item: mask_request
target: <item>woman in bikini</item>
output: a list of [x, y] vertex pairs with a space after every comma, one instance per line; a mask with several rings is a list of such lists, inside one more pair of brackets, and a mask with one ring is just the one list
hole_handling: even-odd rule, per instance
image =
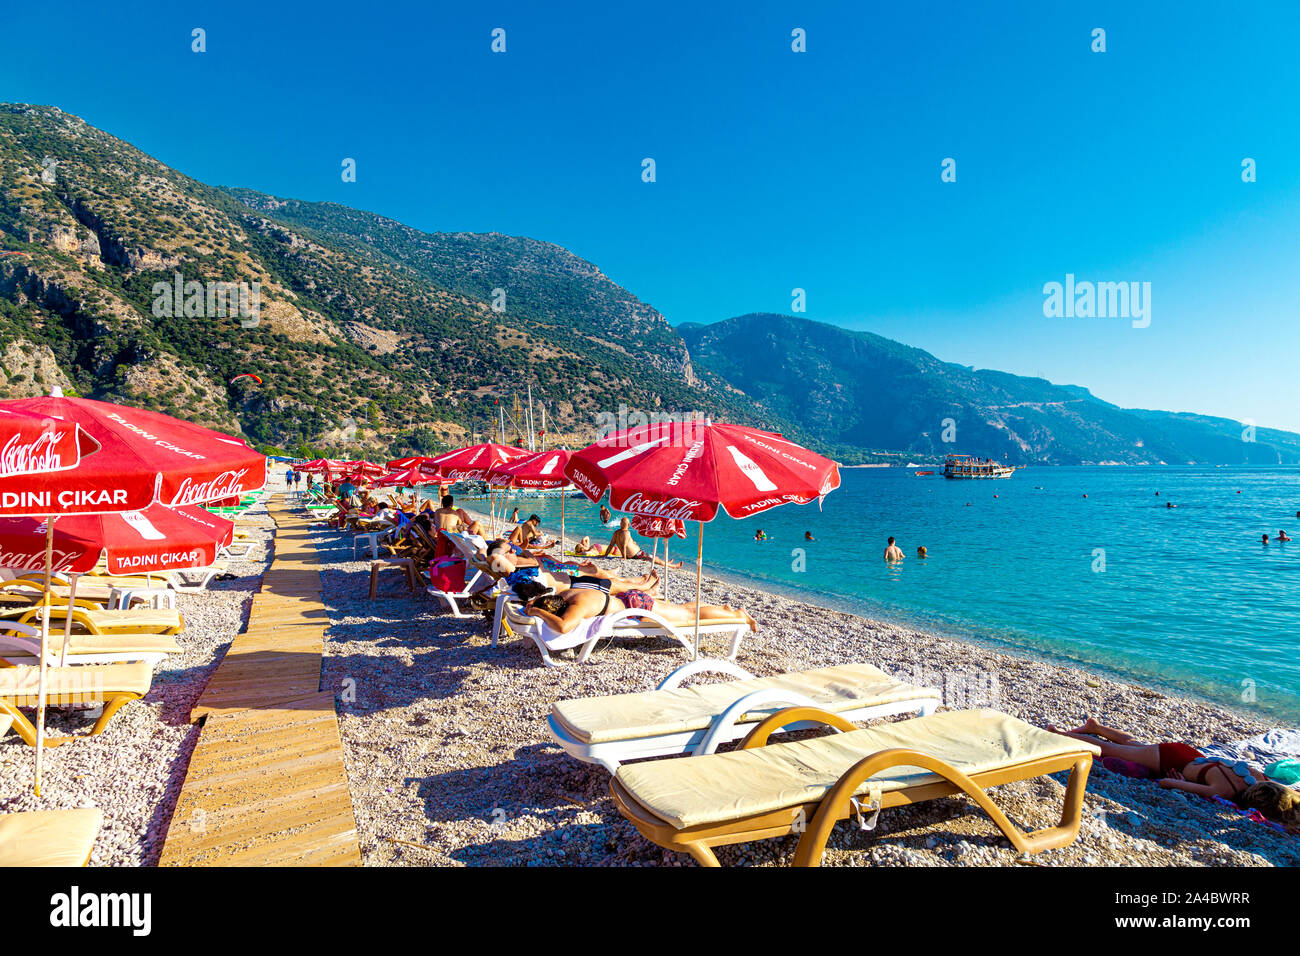
[[1266, 777], [1261, 769], [1242, 761], [1230, 762], [1207, 756], [1183, 742], [1145, 743], [1125, 732], [1108, 727], [1090, 716], [1083, 726], [1065, 732], [1048, 723], [1047, 730], [1100, 746], [1103, 758], [1112, 757], [1142, 766], [1159, 778], [1161, 788], [1176, 789], [1206, 797], [1221, 797], [1244, 807], [1260, 810], [1264, 815], [1292, 827], [1300, 823], [1300, 793]]
[[[543, 596], [528, 602], [524, 613], [543, 619], [553, 630], [566, 635], [585, 620], [624, 610], [653, 611], [669, 623], [681, 627], [693, 626], [696, 613], [695, 603], [681, 604], [655, 600], [649, 593], [639, 589], [630, 589], [615, 594], [607, 579], [587, 576], [571, 578], [569, 589], [556, 594]], [[700, 622], [746, 623], [752, 631], [757, 631], [757, 622], [743, 610], [726, 605], [699, 605]]]

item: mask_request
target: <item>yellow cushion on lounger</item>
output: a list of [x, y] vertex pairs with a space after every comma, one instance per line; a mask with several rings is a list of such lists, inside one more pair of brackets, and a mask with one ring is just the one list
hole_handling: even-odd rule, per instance
[[[64, 696], [76, 696], [88, 702], [99, 700], [104, 696], [119, 693], [132, 693], [144, 696], [151, 686], [152, 667], [146, 662], [120, 662], [104, 664], [51, 666], [46, 667], [47, 693], [49, 697]], [[31, 707], [37, 705], [39, 669], [37, 665], [20, 665], [11, 667], [0, 667], [0, 697], [14, 701], [18, 706]]]
[[[642, 806], [679, 828], [719, 823], [821, 800], [845, 772], [866, 756], [894, 747], [922, 751], [969, 775], [1010, 767], [1033, 760], [1087, 750], [1099, 755], [1099, 748], [1033, 726], [995, 710], [971, 710], [940, 713], [851, 732], [691, 758], [645, 762], [620, 766], [616, 778]], [[887, 769], [869, 782], [886, 792], [939, 782], [941, 777], [916, 767], [899, 766]]]
[[[101, 653], [127, 653], [170, 654], [179, 653], [183, 650], [172, 635], [146, 633], [142, 634], [113, 632], [99, 635], [72, 633], [68, 640], [69, 662], [74, 655]], [[51, 633], [47, 647], [56, 656], [62, 651], [64, 638], [62, 633]], [[0, 656], [14, 657], [14, 653], [10, 653], [11, 648], [0, 638]]]
[[34, 811], [0, 814], [0, 867], [22, 867], [45, 866], [80, 867], [86, 864], [102, 822], [102, 811], [93, 809], [81, 809]]
[[[716, 716], [741, 697], [757, 690], [773, 688], [795, 692], [816, 702], [821, 709], [837, 713], [872, 705], [882, 705], [927, 697], [942, 699], [940, 691], [902, 683], [869, 664], [859, 663], [718, 684], [696, 685], [665, 690], [561, 701], [552, 704], [552, 714], [574, 739], [590, 744], [707, 729]], [[749, 721], [760, 719], [788, 705], [776, 703], [747, 714]]]

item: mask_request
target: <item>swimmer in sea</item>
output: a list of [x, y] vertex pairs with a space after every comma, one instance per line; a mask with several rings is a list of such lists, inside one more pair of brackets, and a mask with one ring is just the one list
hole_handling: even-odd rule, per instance
[[805, 540], [811, 542], [816, 540], [812, 535], [811, 531], [805, 531]]
[[884, 560], [887, 562], [893, 562], [902, 561], [905, 557], [901, 549], [896, 545], [894, 537], [890, 536], [888, 539], [887, 546], [884, 553]]
[[599, 514], [600, 520], [602, 524], [607, 524], [611, 521], [612, 517], [611, 513], [607, 507], [602, 503]]
[[1262, 535], [1262, 543], [1266, 545], [1269, 544], [1270, 540], [1269, 535], [1266, 533]]
[[1169, 509], [1176, 507], [1172, 502], [1166, 502], [1166, 508]]
[[763, 541], [767, 540], [767, 536], [762, 529], [758, 529], [755, 534], [754, 539], [757, 542]]
[[1279, 530], [1277, 537], [1277, 541], [1282, 542], [1291, 541], [1292, 539], [1286, 534], [1284, 530]]
[[917, 556], [920, 558], [925, 558], [927, 555], [927, 550], [925, 546], [919, 546], [917, 550]]

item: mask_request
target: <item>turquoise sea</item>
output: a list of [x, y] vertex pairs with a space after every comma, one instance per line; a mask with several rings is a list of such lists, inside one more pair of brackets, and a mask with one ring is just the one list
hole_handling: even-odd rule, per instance
[[[842, 486], [821, 505], [785, 506], [746, 520], [719, 519], [705, 526], [704, 565], [713, 574], [791, 593], [822, 604], [1094, 668], [1300, 722], [1300, 467], [1030, 467], [1003, 481], [955, 481], [914, 475], [911, 469], [844, 469]], [[566, 501], [567, 532], [608, 536], [593, 505], [582, 498]], [[558, 499], [516, 499], [506, 505], [541, 515], [547, 527], [559, 527]], [[881, 559], [888, 535], [894, 535], [907, 556], [899, 567], [888, 566]], [[690, 538], [672, 543], [672, 555], [694, 565], [695, 526], [689, 526]], [[1262, 533], [1274, 538], [1282, 528], [1297, 542], [1261, 544]], [[925, 560], [915, 556], [919, 544], [929, 549]], [[753, 541], [760, 527], [770, 540]]]

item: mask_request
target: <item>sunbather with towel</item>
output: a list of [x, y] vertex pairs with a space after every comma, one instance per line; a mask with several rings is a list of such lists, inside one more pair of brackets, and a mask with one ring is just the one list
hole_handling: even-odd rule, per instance
[[[653, 611], [673, 626], [693, 627], [696, 617], [695, 603], [679, 604], [655, 599], [648, 593], [639, 589], [631, 589], [617, 594], [607, 579], [591, 576], [580, 576], [571, 579], [570, 588], [557, 594], [540, 597], [528, 602], [525, 613], [543, 620], [555, 631], [565, 635], [578, 627], [585, 620], [628, 609]], [[700, 623], [745, 623], [756, 633], [758, 623], [743, 610], [726, 605], [699, 605]]]
[[643, 551], [636, 541], [631, 531], [629, 519], [625, 516], [621, 518], [619, 528], [614, 531], [609, 544], [603, 552], [604, 556], [615, 556], [627, 559], [648, 560], [655, 564], [674, 569], [682, 567], [682, 561], [665, 564], [664, 560], [657, 556], [652, 556]]
[[573, 581], [580, 578], [599, 579], [608, 582], [611, 593], [620, 594], [647, 588], [653, 589], [658, 583], [657, 575], [651, 573], [635, 579], [622, 578], [602, 570], [590, 564], [580, 565], [576, 563], [561, 564], [550, 558], [544, 565], [531, 558], [517, 556], [500, 547], [490, 549], [488, 563], [493, 572], [503, 575], [507, 584], [518, 592], [519, 585], [526, 581], [533, 581], [550, 591], [565, 592], [570, 588]]
[[1300, 825], [1300, 792], [1268, 779], [1261, 768], [1243, 761], [1230, 762], [1207, 756], [1184, 742], [1145, 743], [1125, 732], [1107, 727], [1091, 716], [1082, 726], [1065, 732], [1048, 723], [1046, 730], [1100, 746], [1104, 766], [1139, 777], [1143, 768], [1165, 789], [1177, 789], [1207, 797], [1222, 797], [1246, 808], [1260, 810], [1265, 816], [1291, 827]]

